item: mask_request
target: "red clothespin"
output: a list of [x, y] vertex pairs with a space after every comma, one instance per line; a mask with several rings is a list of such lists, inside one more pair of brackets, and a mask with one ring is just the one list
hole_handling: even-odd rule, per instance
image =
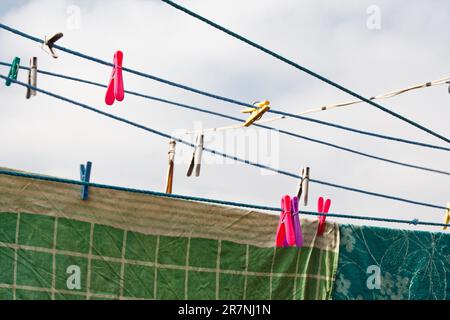
[[295, 245], [296, 241], [293, 223], [292, 210], [292, 205], [290, 196], [282, 196], [281, 205], [282, 211], [280, 217], [279, 223], [276, 234], [276, 246], [278, 247], [291, 246]]
[[[329, 209], [331, 205], [331, 200], [327, 199], [324, 204], [324, 199], [323, 197], [319, 197], [318, 202], [318, 212], [320, 213], [324, 213], [324, 214], [328, 213]], [[319, 223], [317, 233], [318, 236], [322, 236], [325, 230], [326, 222], [325, 224], [326, 216], [327, 215], [320, 215], [319, 218]]]
[[116, 99], [118, 101], [123, 101], [124, 97], [124, 88], [122, 72], [123, 53], [121, 51], [117, 51], [114, 56], [114, 66], [111, 77], [106, 94], [105, 101], [107, 105], [113, 105]]

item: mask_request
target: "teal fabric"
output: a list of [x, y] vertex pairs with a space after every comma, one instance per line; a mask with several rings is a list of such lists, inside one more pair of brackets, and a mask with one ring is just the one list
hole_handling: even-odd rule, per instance
[[450, 299], [450, 235], [446, 233], [435, 233], [388, 229], [362, 226], [340, 225], [340, 251], [338, 267], [333, 293], [333, 299], [338, 300], [442, 300]]

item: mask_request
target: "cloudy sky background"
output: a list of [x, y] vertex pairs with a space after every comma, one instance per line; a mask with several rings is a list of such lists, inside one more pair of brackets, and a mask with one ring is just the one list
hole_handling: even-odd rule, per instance
[[[270, 100], [273, 108], [294, 113], [324, 104], [352, 100], [349, 96], [157, 0], [68, 1], [54, 0], [1, 0], [0, 5], [0, 22], [41, 38], [59, 31], [65, 35], [58, 44], [109, 61], [118, 49], [124, 51], [124, 66], [242, 101]], [[350, 1], [312, 0], [292, 1], [258, 0], [224, 1], [182, 1], [183, 5], [368, 97], [422, 82], [438, 79], [450, 75], [448, 22], [450, 18], [450, 3], [446, 0], [424, 1]], [[0, 85], [0, 166], [75, 179], [79, 178], [79, 163], [93, 162], [92, 182], [161, 191], [165, 189], [168, 141], [159, 137], [40, 94], [26, 101], [24, 87]], [[450, 199], [449, 177], [381, 162], [280, 134], [279, 143], [271, 161], [281, 169], [296, 173], [305, 165], [310, 165], [312, 178], [444, 206]], [[279, 207], [281, 195], [295, 193], [298, 181], [281, 175], [263, 175], [259, 169], [242, 164], [214, 164], [207, 158], [200, 178], [186, 178], [186, 170], [193, 151], [178, 144], [174, 183], [174, 193]], [[108, 108], [104, 103], [104, 89], [39, 75], [37, 86], [167, 133], [192, 129], [197, 121], [204, 127], [231, 125], [231, 121], [128, 95], [123, 102]], [[293, 119], [271, 123], [276, 127], [387, 158], [449, 171], [450, 157], [448, 153], [371, 138]], [[391, 201], [319, 185], [311, 184], [309, 210], [316, 210], [316, 200], [320, 195], [332, 199], [331, 211], [338, 213], [442, 222], [444, 211]], [[40, 50], [38, 44], [0, 29], [0, 61], [9, 62], [18, 55], [26, 66], [31, 56], [38, 56], [39, 68], [108, 84], [111, 68], [62, 53], [57, 61]], [[381, 103], [445, 136], [450, 136], [450, 96], [445, 85], [409, 93]], [[445, 143], [366, 104], [316, 114], [311, 117], [362, 129], [440, 145]], [[125, 73], [125, 89], [161, 97], [244, 118], [238, 106], [218, 101]], [[377, 5], [381, 10], [381, 30], [367, 29], [367, 7]], [[80, 29], [70, 28], [71, 17], [67, 10], [73, 4], [81, 9]], [[221, 150], [226, 147], [215, 139], [205, 146]], [[405, 228], [409, 226], [362, 222], [369, 224]], [[20, 71], [19, 80], [26, 82], [27, 72]], [[1, 74], [6, 75], [9, 69], [1, 66]], [[416, 228], [435, 231], [440, 228]]]

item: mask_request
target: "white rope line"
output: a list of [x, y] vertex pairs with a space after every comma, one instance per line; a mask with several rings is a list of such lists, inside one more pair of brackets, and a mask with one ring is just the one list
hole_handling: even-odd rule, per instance
[[[431, 87], [436, 86], [448, 84], [450, 80], [450, 77], [447, 77], [440, 79], [418, 84], [398, 90], [389, 92], [375, 96], [371, 97], [370, 100], [380, 100], [392, 98], [410, 91]], [[329, 110], [337, 108], [349, 106], [363, 103], [365, 101], [359, 100], [354, 100], [311, 108], [294, 115], [300, 116]], [[186, 135], [207, 133], [208, 132], [214, 132], [237, 129], [244, 128], [243, 124], [238, 124], [234, 125], [220, 127], [210, 128], [185, 132]], [[287, 116], [282, 115], [260, 120], [255, 122], [255, 124], [263, 124], [272, 122], [288, 118]]]

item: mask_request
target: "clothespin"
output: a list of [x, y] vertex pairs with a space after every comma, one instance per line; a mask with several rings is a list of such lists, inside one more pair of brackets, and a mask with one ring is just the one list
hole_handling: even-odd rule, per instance
[[200, 174], [201, 164], [202, 155], [204, 146], [204, 136], [205, 135], [201, 134], [197, 136], [196, 141], [196, 146], [194, 150], [190, 165], [188, 169], [187, 175], [189, 178], [192, 174], [195, 167], [195, 175], [197, 178]]
[[[90, 179], [92, 164], [89, 160], [86, 165], [81, 164], [80, 167], [80, 180], [83, 182], [90, 182]], [[87, 200], [88, 198], [88, 192], [89, 188], [87, 185], [83, 185], [82, 188], [81, 195], [81, 199], [83, 200]]]
[[20, 68], [20, 59], [19, 57], [15, 57], [13, 61], [8, 75], [8, 79], [7, 79], [5, 84], [6, 86], [10, 86], [12, 82], [9, 79], [17, 80], [18, 72]]
[[114, 56], [114, 66], [112, 72], [111, 78], [108, 86], [106, 94], [105, 101], [107, 105], [111, 105], [116, 101], [114, 100], [120, 101], [124, 101], [124, 88], [122, 71], [123, 55], [122, 51], [117, 51]]
[[269, 101], [264, 101], [260, 102], [256, 102], [252, 105], [255, 105], [255, 108], [247, 108], [240, 111], [243, 113], [250, 113], [250, 117], [248, 118], [244, 124], [245, 127], [249, 127], [251, 125], [256, 121], [260, 119], [263, 115], [265, 113], [269, 110], [270, 110]]
[[281, 203], [282, 213], [281, 211], [278, 227], [277, 229], [275, 243], [276, 247], [292, 246], [292, 245], [296, 244], [296, 240], [295, 235], [292, 214], [292, 204], [290, 196], [287, 195], [282, 197]]
[[54, 50], [53, 48], [55, 43], [63, 37], [63, 33], [57, 33], [48, 39], [47, 36], [45, 36], [44, 41], [41, 48], [55, 59], [59, 58], [58, 57], [58, 56]]
[[166, 184], [166, 193], [171, 195], [172, 191], [173, 181], [174, 165], [175, 153], [176, 142], [172, 139], [169, 143], [168, 159], [169, 161], [168, 166], [168, 170]]
[[448, 91], [449, 95], [450, 93], [450, 81], [448, 81], [447, 84], [449, 84]]
[[[318, 212], [320, 213], [324, 213], [324, 214], [328, 213], [329, 209], [331, 205], [331, 201], [332, 200], [328, 199], [324, 202], [324, 198], [323, 197], [319, 197], [318, 202]], [[319, 223], [317, 233], [318, 236], [322, 236], [325, 230], [326, 225], [325, 221], [326, 219], [326, 215], [320, 215], [319, 218]]]
[[[37, 57], [32, 57], [30, 60], [30, 68], [28, 78], [28, 85], [35, 87], [37, 86], [37, 67], [38, 61]], [[31, 88], [27, 88], [26, 98], [30, 100], [31, 96], [36, 96], [37, 92]]]
[[308, 167], [303, 167], [301, 171], [301, 177], [302, 177], [299, 183], [297, 194], [297, 196], [300, 203], [300, 200], [303, 193], [304, 206], [307, 206], [308, 202], [309, 187], [310, 173], [310, 168]]
[[292, 197], [292, 210], [293, 224], [295, 236], [295, 243], [296, 247], [301, 248], [303, 244], [302, 231], [300, 219], [299, 214], [299, 200], [297, 196]]
[[[444, 224], [450, 224], [450, 201], [448, 204], [447, 202], [447, 207], [444, 219]], [[446, 230], [449, 228], [447, 227], [443, 227], [444, 230]]]

